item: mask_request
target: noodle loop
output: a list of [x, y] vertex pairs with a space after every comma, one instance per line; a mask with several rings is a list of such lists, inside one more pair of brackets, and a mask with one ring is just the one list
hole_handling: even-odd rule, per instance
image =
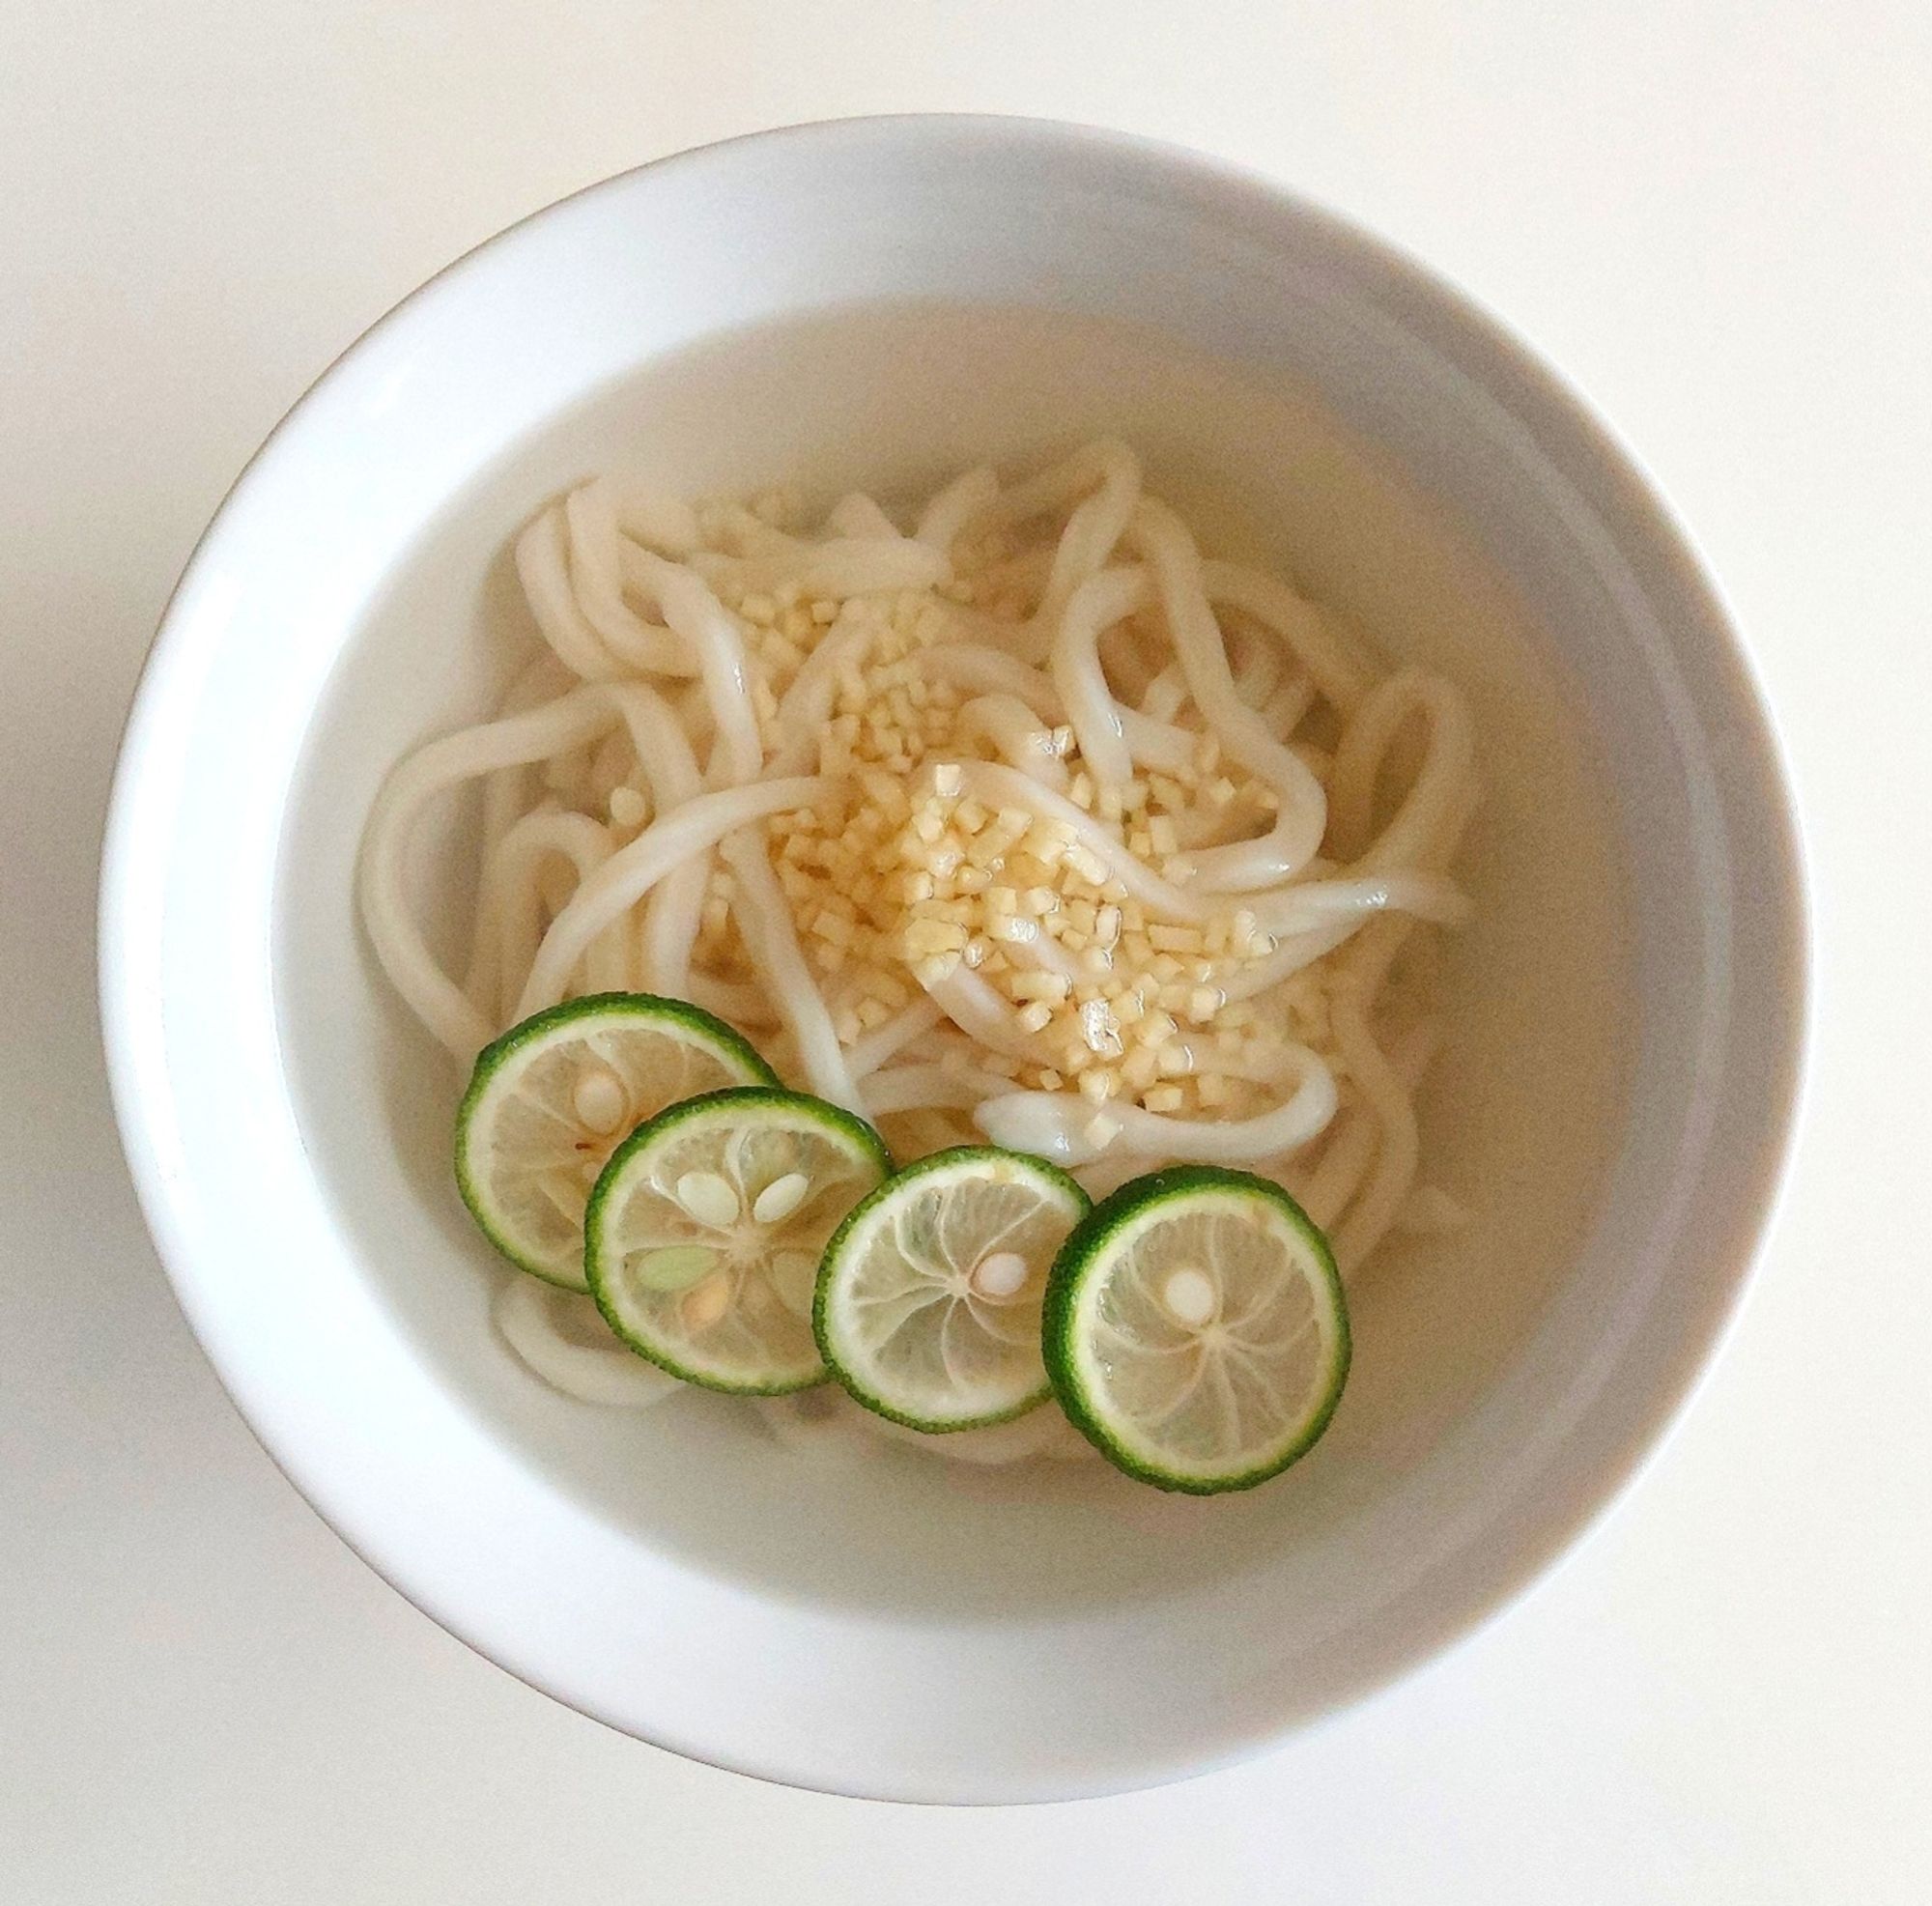
[[[1478, 799], [1474, 725], [1456, 687], [1421, 667], [1379, 672], [1347, 625], [1276, 576], [1202, 553], [1189, 526], [1151, 493], [1131, 448], [1105, 439], [1019, 482], [971, 468], [916, 509], [847, 494], [812, 531], [783, 497], [695, 504], [630, 479], [598, 478], [539, 512], [516, 540], [516, 564], [540, 645], [493, 720], [426, 744], [390, 773], [367, 822], [358, 891], [371, 946], [404, 1002], [462, 1064], [515, 1019], [584, 990], [639, 988], [684, 996], [753, 1031], [791, 1080], [875, 1119], [915, 1149], [979, 1134], [1074, 1166], [1096, 1187], [1179, 1159], [1261, 1167], [1302, 1191], [1350, 1271], [1392, 1231], [1451, 1223], [1456, 1203], [1417, 1179], [1422, 1148], [1413, 1102], [1435, 1039], [1403, 951], [1421, 929], [1467, 918], [1450, 866]], [[468, 783], [480, 789], [483, 821], [462, 983], [446, 971], [416, 918], [419, 847], [429, 808]]]

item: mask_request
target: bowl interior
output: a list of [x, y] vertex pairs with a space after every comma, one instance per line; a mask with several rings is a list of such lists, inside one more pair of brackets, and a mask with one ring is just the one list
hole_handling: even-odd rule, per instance
[[[1083, 1611], [1227, 1577], [1331, 1536], [1431, 1448], [1515, 1355], [1574, 1256], [1621, 1124], [1630, 981], [1621, 858], [1607, 825], [1608, 782], [1569, 684], [1501, 577], [1312, 400], [1244, 381], [1167, 336], [1063, 312], [920, 302], [863, 306], [744, 329], [671, 356], [600, 390], [525, 441], [428, 525], [339, 661], [309, 734], [284, 840], [277, 928], [283, 1033], [302, 1132], [355, 1257], [438, 1374], [590, 1508], [635, 1535], [769, 1592], [931, 1620]], [[499, 1269], [457, 1203], [448, 1164], [451, 1109], [461, 1081], [387, 995], [347, 905], [360, 822], [383, 774], [415, 740], [480, 709], [533, 642], [505, 540], [549, 496], [597, 469], [636, 468], [684, 493], [748, 492], [801, 474], [829, 500], [849, 486], [912, 498], [974, 460], [1007, 461], [1109, 429], [1126, 433], [1151, 461], [1151, 479], [1226, 550], [1259, 556], [1375, 628], [1391, 655], [1429, 661], [1470, 686], [1483, 734], [1490, 795], [1469, 861], [1484, 918], [1447, 953], [1449, 1046], [1426, 1102], [1430, 1170], [1478, 1214], [1463, 1235], [1393, 1248], [1359, 1284], [1350, 1404], [1320, 1453], [1288, 1483], [1220, 1504], [1167, 1500], [1094, 1465], [987, 1475], [895, 1448], [867, 1462], [861, 1489], [840, 1461], [780, 1453], [746, 1407], [694, 1395], [643, 1417], [568, 1403], [513, 1363], [491, 1336], [486, 1305]], [[464, 811], [455, 802], [422, 841], [421, 891], [440, 897], [454, 956], [468, 895]]]
[[[526, 224], [419, 296], [346, 361], [269, 447], [189, 577], [129, 745], [121, 900], [125, 1054], [117, 1077], [138, 1172], [143, 1131], [173, 1147], [174, 1177], [149, 1200], [191, 1316], [271, 1450], [378, 1567], [485, 1652], [595, 1714], [692, 1752], [810, 1783], [924, 1798], [1029, 1798], [1130, 1783], [1228, 1754], [1372, 1683], [1463, 1626], [1528, 1575], [1617, 1481], [1675, 1402], [1731, 1297], [1778, 1142], [1793, 1036], [1796, 900], [1774, 770], [1721, 622], [1657, 510], [1620, 461], [1513, 350], [1425, 279], [1322, 220], [1170, 156], [1041, 128], [866, 127], [744, 144], [614, 183]], [[530, 639], [505, 546], [532, 507], [597, 469], [636, 468], [685, 491], [742, 491], [781, 479], [903, 498], [970, 461], [1034, 453], [1104, 429], [1135, 441], [1160, 487], [1224, 550], [1260, 556], [1363, 621], [1390, 655], [1440, 666], [1473, 698], [1489, 792], [1465, 869], [1481, 917], [1446, 950], [1449, 1043], [1423, 1100], [1429, 1172], [1477, 1213], [1467, 1232], [1385, 1252], [1352, 1299], [1357, 1359], [1336, 1426], [1286, 1480], [1217, 1503], [1162, 1498], [1097, 1466], [988, 1475], [895, 1449], [868, 1458], [780, 1451], [741, 1406], [694, 1395], [639, 1417], [568, 1403], [515, 1364], [487, 1320], [497, 1269], [457, 1204], [446, 1162], [456, 1077], [384, 992], [350, 902], [356, 837], [382, 773], [417, 739], [477, 714]], [[425, 910], [453, 932], [466, 816], [453, 808], [421, 872]]]

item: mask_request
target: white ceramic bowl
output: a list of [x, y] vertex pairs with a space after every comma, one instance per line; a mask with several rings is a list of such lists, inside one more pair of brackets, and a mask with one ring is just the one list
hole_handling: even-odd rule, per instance
[[[363, 337], [297, 406], [247, 469], [203, 540], [165, 616], [128, 730], [106, 847], [100, 933], [106, 1046], [132, 1175], [185, 1310], [245, 1416], [298, 1487], [366, 1559], [428, 1613], [512, 1672], [593, 1716], [685, 1753], [785, 1781], [869, 1796], [983, 1802], [1076, 1796], [1157, 1781], [1224, 1762], [1376, 1686], [1462, 1635], [1550, 1563], [1653, 1446], [1715, 1347], [1765, 1218], [1792, 1112], [1804, 997], [1802, 899], [1789, 811], [1764, 713], [1715, 591], [1655, 492], [1592, 414], [1498, 327], [1417, 266], [1267, 184], [1145, 142], [1041, 123], [945, 118], [842, 123], [751, 137], [621, 176], [530, 218], [443, 272]], [[1394, 1263], [1361, 1295], [1351, 1390], [1328, 1440], [1290, 1476], [1242, 1499], [1177, 1504], [1106, 1474], [968, 1482], [930, 1458], [893, 1454], [859, 1471], [779, 1453], [729, 1405], [701, 1398], [637, 1418], [566, 1403], [517, 1367], [489, 1332], [490, 1266], [454, 1201], [444, 1158], [454, 1082], [386, 1000], [355, 931], [349, 882], [357, 828], [380, 773], [414, 738], [473, 709], [511, 608], [499, 551], [521, 514], [571, 478], [627, 452], [699, 486], [809, 471], [892, 483], [971, 454], [1113, 422], [1137, 435], [1176, 482], [1223, 477], [1310, 584], [1350, 603], [1396, 648], [1432, 647], [1472, 686], [1492, 759], [1493, 795], [1472, 878], [1486, 922], [1459, 954], [1466, 1031], [1425, 1115], [1445, 1171], [1480, 1212], [1469, 1238]], [[950, 300], [922, 320], [854, 309], [878, 300]]]

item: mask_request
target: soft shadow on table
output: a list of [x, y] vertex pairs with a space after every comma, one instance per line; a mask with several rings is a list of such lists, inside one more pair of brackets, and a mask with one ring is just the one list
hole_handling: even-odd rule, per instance
[[[95, 894], [101, 822], [121, 726], [175, 554], [139, 548], [139, 533], [84, 578], [48, 574], [23, 530], [14, 551], [0, 546], [0, 1072], [8, 1096], [0, 1127], [0, 1620], [8, 1638], [0, 1653], [0, 1864], [7, 1898], [48, 1897], [25, 1878], [39, 1871], [66, 1889], [91, 1840], [73, 1835], [74, 1768], [83, 1765], [131, 1813], [193, 1781], [200, 1747], [282, 1686], [292, 1697], [286, 1747], [298, 1756], [317, 1711], [297, 1708], [319, 1616], [310, 1598], [361, 1579], [378, 1605], [386, 1593], [322, 1531], [243, 1428], [192, 1339], [147, 1237], [119, 1148], [106, 1087], [96, 1003]], [[290, 1577], [292, 1553], [312, 1579]]]
[[2, 1546], [31, 1569], [33, 1519], [58, 1504], [69, 1517], [89, 1513], [82, 1479], [93, 1465], [190, 1472], [235, 1447], [235, 1419], [186, 1329], [145, 1231], [117, 1139], [101, 1056], [96, 990], [96, 891], [100, 833], [115, 753], [148, 635], [149, 605], [115, 602], [113, 643], [82, 631], [108, 604], [69, 599], [57, 583], [44, 616], [0, 645], [0, 1049], [11, 1106], [0, 1126], [0, 1360], [13, 1403], [31, 1401], [26, 1416], [9, 1411], [14, 1434], [28, 1433], [0, 1466], [0, 1524], [28, 1538]]

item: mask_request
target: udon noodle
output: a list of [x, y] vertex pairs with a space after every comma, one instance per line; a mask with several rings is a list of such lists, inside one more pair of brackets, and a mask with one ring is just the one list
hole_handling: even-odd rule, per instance
[[[1453, 1224], [1454, 1204], [1421, 1180], [1414, 1096], [1435, 1044], [1423, 925], [1455, 925], [1468, 909], [1448, 872], [1478, 795], [1472, 726], [1461, 694], [1435, 672], [1382, 666], [1356, 628], [1276, 576], [1203, 555], [1182, 518], [1150, 492], [1130, 448], [1102, 440], [1018, 482], [969, 469], [901, 523], [868, 496], [847, 495], [810, 531], [789, 496], [695, 505], [633, 482], [598, 477], [541, 513], [519, 537], [515, 561], [540, 641], [489, 722], [429, 743], [393, 772], [371, 813], [360, 878], [366, 930], [395, 989], [461, 1065], [515, 1020], [582, 991], [636, 989], [691, 999], [745, 1030], [787, 1080], [873, 1119], [900, 1158], [983, 1138], [1064, 1163], [1095, 1194], [1177, 1159], [1232, 1163], [1280, 1179], [1329, 1233], [1348, 1275], [1394, 1230]], [[665, 1387], [609, 1341], [582, 1299], [531, 1294], [518, 1278], [500, 1318], [507, 1339], [550, 1381], [601, 1401], [648, 1402]], [[430, 950], [411, 897], [420, 824], [440, 796], [480, 785], [481, 842], [466, 961], [451, 971]], [[775, 1410], [792, 1432], [828, 1416], [803, 1404]], [[1046, 1431], [987, 1444], [1033, 1453]], [[974, 1434], [927, 1440], [975, 1454]]]

